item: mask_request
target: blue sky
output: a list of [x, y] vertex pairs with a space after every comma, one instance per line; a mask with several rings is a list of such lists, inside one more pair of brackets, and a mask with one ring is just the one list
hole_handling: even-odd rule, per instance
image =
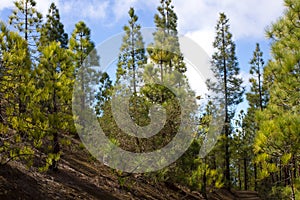
[[[214, 28], [217, 20], [219, 12], [225, 12], [230, 20], [231, 28], [230, 30], [233, 34], [237, 49], [237, 55], [241, 70], [241, 76], [247, 81], [249, 77], [248, 73], [249, 69], [249, 61], [255, 48], [255, 43], [260, 43], [264, 53], [264, 57], [266, 61], [270, 58], [269, 51], [269, 41], [265, 37], [265, 28], [282, 15], [284, 9], [283, 0], [201, 0], [173, 0], [173, 4], [178, 17], [178, 27], [179, 33], [188, 36], [200, 45], [210, 56], [213, 52], [212, 43], [215, 35]], [[154, 27], [153, 18], [160, 0], [36, 0], [38, 9], [45, 16], [51, 2], [55, 2], [60, 11], [62, 23], [64, 23], [66, 32], [70, 34], [74, 28], [74, 25], [81, 20], [85, 21], [92, 31], [92, 39], [96, 45], [100, 43], [113, 35], [121, 32], [123, 25], [127, 23], [128, 17], [127, 12], [131, 6], [135, 7], [140, 23], [143, 27]], [[11, 13], [13, 6], [13, 0], [1, 0], [0, 7], [0, 20], [7, 22], [7, 18]]]

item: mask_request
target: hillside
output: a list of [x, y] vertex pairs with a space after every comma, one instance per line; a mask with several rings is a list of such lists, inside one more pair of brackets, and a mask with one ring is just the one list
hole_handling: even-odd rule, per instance
[[[148, 180], [144, 177], [136, 175], [129, 175], [121, 180], [112, 169], [93, 159], [86, 151], [79, 147], [79, 141], [73, 140], [71, 146], [64, 148], [64, 153], [59, 163], [59, 172], [47, 172], [41, 173], [34, 167], [28, 168], [23, 164], [14, 160], [5, 165], [0, 167], [0, 199], [103, 199], [107, 200], [122, 199], [156, 199], [161, 200], [170, 199], [204, 199], [200, 193], [174, 184], [162, 183], [155, 183]], [[239, 199], [231, 193], [225, 190], [220, 190], [209, 194], [209, 199], [215, 200], [224, 199]]]
[[[280, 4], [270, 6], [268, 1], [240, 1], [224, 0], [213, 3], [207, 1], [154, 0], [148, 1], [113, 0], [97, 1], [58, 0], [54, 1], [19, 0], [2, 1], [0, 5], [0, 199], [176, 199], [247, 200], [300, 199], [300, 15], [300, 0], [279, 0]], [[91, 156], [80, 142], [79, 136], [94, 156], [103, 160], [104, 165]], [[108, 167], [108, 163], [121, 170], [115, 170]], [[124, 172], [137, 172], [146, 174], [132, 174]]]
[[0, 167], [0, 199], [103, 199], [107, 200], [112, 199], [203, 199], [201, 195], [197, 192], [191, 192], [187, 189], [174, 185], [168, 185], [164, 183], [152, 183], [141, 177], [132, 175], [122, 179], [123, 181], [114, 173], [112, 169], [93, 159], [86, 151], [78, 147], [78, 141], [73, 141], [72, 147], [68, 147], [64, 149], [64, 153], [59, 163], [59, 172], [49, 172], [41, 173], [34, 167], [27, 169], [26, 166], [16, 161], [12, 161], [5, 165]]

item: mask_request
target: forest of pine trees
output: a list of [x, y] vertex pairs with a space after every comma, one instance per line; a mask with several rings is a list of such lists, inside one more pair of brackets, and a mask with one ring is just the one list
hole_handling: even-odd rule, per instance
[[[7, 23], [0, 21], [0, 167], [14, 160], [27, 164], [28, 168], [35, 166], [42, 172], [50, 170], [59, 171], [59, 160], [65, 146], [71, 146], [70, 138], [79, 139], [76, 113], [72, 112], [72, 103], [75, 80], [81, 84], [76, 85], [77, 104], [81, 110], [91, 109], [95, 112], [100, 125], [108, 138], [115, 144], [129, 152], [150, 152], [163, 147], [170, 142], [179, 129], [181, 117], [180, 104], [174, 93], [187, 97], [196, 97], [195, 93], [187, 86], [188, 82], [186, 75], [187, 68], [180, 47], [177, 27], [178, 19], [171, 0], [161, 0], [153, 19], [155, 27], [151, 44], [146, 44], [141, 33], [141, 23], [134, 8], [128, 10], [128, 23], [123, 26], [124, 34], [115, 69], [116, 80], [112, 79], [108, 73], [96, 70], [101, 58], [91, 38], [92, 31], [83, 20], [75, 24], [71, 35], [67, 34], [60, 19], [59, 8], [52, 2], [45, 17], [36, 10], [36, 0], [17, 0]], [[209, 96], [206, 104], [197, 108], [195, 103], [188, 108], [193, 115], [191, 119], [197, 121], [198, 127], [196, 132], [184, 132], [190, 137], [194, 137], [190, 147], [176, 162], [155, 172], [140, 174], [141, 176], [160, 182], [177, 183], [201, 192], [203, 196], [219, 188], [230, 190], [255, 190], [265, 199], [300, 199], [300, 0], [284, 0], [285, 8], [284, 14], [266, 29], [266, 35], [270, 45], [271, 58], [267, 61], [258, 43], [251, 46], [253, 54], [249, 56], [249, 90], [245, 89], [241, 76], [233, 33], [226, 13], [220, 13], [215, 28], [215, 35], [213, 44], [214, 52], [211, 56], [211, 69], [216, 79], [206, 81], [208, 90], [216, 95]], [[112, 98], [117, 95], [130, 94], [128, 111], [131, 119], [137, 126], [148, 126], [152, 120], [151, 112], [154, 104], [159, 104], [165, 111], [166, 122], [158, 134], [149, 138], [135, 137], [141, 129], [133, 128], [130, 136], [121, 128], [122, 124], [113, 117]], [[224, 104], [224, 125], [217, 144], [203, 159], [198, 154], [216, 109], [216, 105]], [[157, 83], [173, 80], [174, 92]], [[238, 104], [247, 100], [248, 107], [236, 114]], [[130, 175], [116, 169], [115, 173], [121, 177]]]

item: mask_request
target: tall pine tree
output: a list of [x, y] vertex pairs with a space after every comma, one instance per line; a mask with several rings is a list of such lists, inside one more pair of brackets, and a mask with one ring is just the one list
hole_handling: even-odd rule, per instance
[[99, 71], [98, 73], [95, 67], [100, 67], [99, 59], [100, 59], [95, 48], [94, 44], [91, 40], [91, 31], [82, 20], [75, 25], [75, 28], [71, 36], [69, 43], [69, 47], [73, 54], [73, 59], [75, 66], [75, 70], [74, 72], [77, 77], [78, 85], [77, 91], [80, 96], [80, 101], [81, 111], [91, 106], [94, 100], [96, 93], [96, 89], [95, 87], [99, 80]]
[[18, 1], [14, 1], [15, 9], [14, 9], [12, 14], [9, 18], [9, 24], [12, 24], [22, 35], [27, 42], [31, 50], [32, 49], [34, 45], [35, 46], [38, 39], [39, 38], [38, 31], [41, 25], [42, 19], [42, 14], [37, 11], [36, 8], [36, 1], [34, 0], [16, 0]]
[[[123, 37], [123, 42], [121, 47], [118, 61], [117, 76], [117, 82], [121, 84], [125, 82], [130, 82], [124, 85], [129, 85], [129, 90], [133, 95], [131, 99], [130, 107], [129, 109], [131, 116], [135, 123], [139, 123], [140, 116], [138, 114], [138, 101], [140, 94], [140, 89], [142, 82], [142, 73], [144, 65], [147, 61], [147, 57], [145, 55], [145, 50], [143, 38], [141, 32], [141, 26], [137, 22], [139, 17], [135, 13], [134, 8], [130, 8], [128, 13], [130, 18], [127, 25], [123, 27], [125, 34]], [[138, 138], [136, 138], [136, 143], [138, 147], [140, 144]]]
[[22, 142], [28, 142], [30, 135], [28, 135], [28, 129], [30, 129], [30, 124], [31, 118], [25, 110], [27, 110], [29, 101], [27, 100], [31, 95], [32, 82], [30, 80], [30, 67], [31, 65], [30, 56], [27, 43], [18, 33], [10, 31], [7, 29], [4, 23], [0, 22], [0, 64], [0, 119], [1, 141], [2, 141], [0, 149], [1, 158], [0, 161], [5, 163], [7, 160], [18, 158], [31, 158], [33, 151], [26, 143], [22, 144]]
[[[256, 48], [253, 53], [253, 57], [250, 61], [250, 74], [253, 76], [249, 80], [251, 84], [250, 91], [246, 95], [249, 104], [249, 108], [247, 109], [247, 113], [243, 121], [243, 128], [251, 141], [247, 142], [253, 146], [255, 136], [258, 129], [258, 124], [256, 123], [255, 114], [257, 111], [261, 111], [265, 108], [268, 101], [268, 94], [266, 89], [266, 85], [263, 80], [263, 72], [264, 66], [263, 53], [260, 49], [259, 44], [256, 44]], [[254, 175], [254, 189], [257, 190], [257, 167], [255, 162], [253, 163]], [[247, 155], [248, 158], [252, 158], [252, 161], [254, 161], [254, 155], [252, 155], [252, 150], [246, 151], [251, 154]]]
[[213, 46], [216, 50], [212, 57], [212, 70], [217, 81], [207, 80], [207, 85], [209, 90], [220, 96], [215, 100], [224, 103], [225, 123], [223, 129], [223, 134], [224, 138], [223, 143], [223, 152], [225, 153], [224, 158], [225, 156], [224, 165], [225, 169], [224, 170], [225, 184], [228, 189], [230, 189], [230, 184], [231, 180], [230, 173], [230, 138], [232, 133], [231, 122], [232, 118], [234, 117], [236, 105], [243, 101], [242, 97], [245, 89], [242, 86], [242, 79], [238, 77], [239, 73], [239, 69], [237, 59], [235, 53], [235, 44], [232, 39], [232, 35], [229, 31], [229, 21], [225, 14], [222, 12], [216, 26], [216, 35], [214, 43], [213, 41]]
[[50, 7], [46, 16], [46, 22], [44, 23], [39, 31], [41, 36], [40, 37], [39, 45], [44, 46], [48, 45], [49, 44], [54, 41], [59, 42], [60, 42], [62, 48], [67, 48], [68, 44], [68, 37], [67, 33], [65, 33], [64, 29], [64, 25], [61, 23], [60, 18], [59, 10], [58, 9], [54, 3], [51, 3]]
[[138, 17], [135, 13], [134, 8], [130, 8], [129, 13], [130, 20], [128, 22], [129, 24], [123, 27], [125, 34], [123, 38], [123, 42], [120, 51], [121, 51], [119, 57], [118, 61], [117, 78], [117, 82], [120, 78], [132, 80], [130, 84], [132, 86], [131, 91], [136, 96], [137, 92], [138, 83], [142, 81], [139, 73], [139, 68], [142, 68], [144, 64], [146, 64], [147, 59], [145, 55], [145, 49], [142, 35], [140, 30], [141, 26], [137, 23]]
[[300, 142], [299, 137], [300, 123], [300, 119], [299, 115], [300, 111], [300, 78], [300, 45], [299, 41], [300, 29], [300, 24], [299, 20], [300, 16], [300, 2], [296, 0], [285, 0], [286, 9], [284, 15], [268, 28], [267, 33], [268, 37], [272, 40], [271, 53], [272, 51], [272, 59], [265, 68], [264, 77], [270, 97], [267, 107], [263, 111], [259, 112], [257, 121], [259, 128], [255, 142], [255, 149], [258, 156], [257, 160], [261, 162], [262, 168], [261, 173], [262, 177], [272, 176], [275, 172], [279, 172], [280, 176], [277, 185], [288, 189], [289, 193], [285, 198], [295, 199], [299, 199], [299, 185], [296, 184], [299, 177], [299, 164]]
[[186, 72], [186, 66], [183, 61], [183, 57], [180, 49], [178, 36], [177, 25], [177, 16], [174, 11], [174, 7], [172, 4], [172, 0], [161, 0], [160, 5], [157, 9], [159, 13], [154, 15], [154, 20], [156, 27], [156, 32], [154, 32], [154, 43], [150, 44], [147, 49], [148, 52], [152, 61], [158, 66], [161, 79], [162, 82], [165, 74], [172, 71], [172, 70], [176, 70], [182, 73]]
[[43, 152], [47, 154], [45, 169], [50, 168], [56, 171], [58, 168], [57, 163], [60, 153], [60, 140], [63, 139], [63, 134], [70, 133], [72, 130], [73, 117], [70, 106], [72, 101], [72, 94], [74, 79], [74, 66], [71, 59], [72, 58], [72, 54], [70, 50], [62, 48], [60, 43], [53, 41], [41, 51], [40, 60], [39, 64], [35, 70], [36, 88], [33, 101], [35, 102], [33, 110], [35, 115], [39, 117], [34, 120], [40, 131], [36, 131], [35, 137], [38, 141], [39, 147], [43, 149]]

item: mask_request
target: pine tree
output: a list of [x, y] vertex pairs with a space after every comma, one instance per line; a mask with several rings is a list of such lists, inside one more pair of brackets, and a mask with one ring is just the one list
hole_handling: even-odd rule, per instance
[[[180, 87], [184, 85], [186, 80], [183, 76], [186, 71], [186, 66], [183, 60], [184, 59], [180, 50], [177, 27], [177, 16], [174, 11], [174, 7], [171, 0], [161, 0], [160, 5], [157, 9], [159, 13], [154, 16], [154, 21], [156, 25], [156, 30], [153, 34], [154, 38], [154, 42], [149, 45], [147, 49], [151, 63], [145, 67], [145, 71], [144, 76], [150, 79], [154, 76], [156, 77], [160, 77], [160, 82], [163, 83], [169, 79], [170, 79], [171, 73], [178, 73], [177, 79], [177, 83], [176, 87], [180, 88]], [[162, 103], [174, 98], [174, 95], [164, 87], [159, 85], [145, 87], [145, 94], [150, 101]]]
[[[39, 37], [38, 34], [38, 30], [40, 27], [42, 19], [42, 14], [37, 11], [36, 8], [36, 2], [33, 0], [20, 0], [18, 1], [14, 1], [15, 8], [12, 13], [12, 14], [9, 18], [9, 24], [14, 26], [19, 32], [20, 36], [21, 34], [28, 44], [28, 47], [30, 51], [31, 60], [32, 60], [31, 64], [34, 64], [33, 54], [36, 52], [36, 43]], [[25, 106], [25, 102], [22, 104], [20, 104], [20, 110], [22, 110], [22, 112], [26, 112]]]
[[121, 77], [125, 80], [129, 78], [131, 81], [130, 85], [132, 86], [131, 90], [135, 96], [137, 94], [137, 90], [138, 84], [141, 80], [141, 75], [139, 75], [139, 69], [143, 67], [147, 60], [146, 60], [144, 44], [140, 29], [141, 29], [141, 25], [137, 24], [138, 17], [135, 13], [134, 9], [130, 7], [129, 14], [130, 19], [128, 22], [129, 24], [123, 27], [125, 34], [123, 38], [123, 42], [120, 50], [121, 52], [119, 56], [117, 74], [117, 82]]
[[216, 26], [216, 33], [217, 35], [213, 44], [213, 46], [216, 50], [212, 57], [212, 70], [216, 78], [217, 82], [213, 82], [211, 79], [207, 80], [207, 85], [209, 90], [221, 96], [221, 98], [215, 100], [224, 103], [225, 123], [223, 132], [224, 140], [224, 148], [223, 150], [225, 154], [225, 168], [224, 172], [225, 182], [226, 187], [230, 190], [230, 150], [231, 124], [231, 120], [235, 113], [235, 109], [236, 105], [243, 101], [242, 96], [245, 90], [242, 86], [242, 79], [238, 77], [239, 73], [239, 69], [237, 59], [235, 55], [235, 45], [232, 39], [232, 35], [229, 31], [229, 21], [224, 13], [221, 13], [219, 20]]
[[[177, 27], [177, 17], [171, 0], [161, 0], [160, 5], [157, 9], [158, 13], [154, 17], [156, 28], [155, 32], [153, 34], [154, 41], [147, 48], [150, 63], [145, 66], [143, 76], [146, 83], [156, 83], [154, 84], [147, 84], [142, 88], [142, 92], [149, 104], [146, 106], [154, 104], [160, 104], [166, 111], [166, 119], [165, 124], [161, 131], [147, 142], [148, 151], [161, 148], [170, 142], [171, 140], [178, 131], [182, 117], [181, 108], [178, 98], [189, 98], [194, 95], [188, 86], [188, 83], [184, 73], [186, 72], [186, 66], [180, 48]], [[153, 174], [161, 180], [165, 180], [168, 179], [173, 181], [186, 180], [185, 178], [187, 171], [190, 172], [186, 167], [186, 165], [190, 165], [193, 161], [189, 162], [188, 158], [192, 156], [194, 152], [187, 152], [182, 158], [168, 167]], [[192, 120], [193, 111], [196, 109], [191, 100], [191, 106], [186, 110], [191, 111], [190, 116], [184, 116]], [[173, 91], [166, 87], [164, 87], [169, 84], [172, 85]], [[178, 173], [178, 177], [172, 177], [171, 173]], [[185, 134], [192, 134], [190, 131]]]
[[154, 43], [150, 44], [147, 50], [149, 54], [151, 59], [154, 63], [154, 64], [158, 65], [160, 73], [161, 81], [163, 81], [164, 74], [165, 74], [173, 70], [176, 70], [182, 73], [186, 72], [186, 67], [183, 61], [183, 56], [180, 50], [178, 35], [177, 26], [177, 16], [174, 11], [174, 7], [172, 4], [171, 6], [172, 0], [161, 0], [161, 5], [157, 8], [158, 12], [154, 17], [154, 21], [156, 25], [156, 31], [154, 34]]
[[[253, 121], [249, 121], [250, 119], [248, 113], [246, 113], [242, 109], [238, 115], [238, 119], [236, 119], [234, 125], [235, 125], [234, 129], [234, 133], [232, 141], [232, 157], [233, 167], [235, 171], [235, 175], [232, 176], [237, 180], [239, 190], [249, 190], [254, 182], [254, 189], [256, 188], [257, 176], [256, 174], [257, 168], [254, 161], [255, 158], [253, 152], [253, 145], [255, 134], [250, 132], [249, 129], [253, 124]], [[254, 113], [252, 113], [254, 117]], [[254, 173], [254, 178], [253, 176]]]
[[300, 47], [299, 41], [300, 27], [299, 18], [300, 2], [295, 0], [285, 0], [286, 11], [283, 16], [268, 28], [267, 33], [268, 37], [272, 40], [271, 53], [272, 51], [272, 59], [265, 68], [264, 77], [270, 97], [267, 107], [262, 111], [258, 115], [257, 121], [259, 128], [255, 141], [255, 149], [258, 154], [257, 159], [262, 165], [262, 169], [261, 173], [262, 177], [271, 176], [278, 171], [281, 175], [277, 185], [285, 187], [289, 186], [290, 193], [289, 198], [293, 199], [297, 199], [297, 193], [298, 189], [296, 183], [299, 176], [299, 160], [298, 156], [300, 152], [299, 130], [300, 118], [299, 116], [300, 108], [299, 104], [300, 94], [299, 90], [300, 86], [300, 55], [299, 57]]
[[[2, 22], [1, 26], [2, 36], [1, 40], [2, 44], [1, 52], [2, 56], [1, 61], [2, 66], [2, 70], [5, 70], [2, 75], [7, 75], [16, 82], [16, 88], [21, 84], [22, 86], [26, 85], [27, 81], [29, 81], [30, 77], [30, 61], [26, 60], [28, 55], [27, 46], [22, 39], [20, 39], [19, 35], [8, 30]], [[24, 113], [26, 109], [25, 107], [26, 99], [23, 95], [26, 90], [20, 88], [13, 91], [19, 94], [14, 96], [18, 102], [18, 106], [16, 107], [18, 110], [18, 114]], [[9, 57], [10, 52], [13, 54]], [[24, 44], [24, 47], [19, 46]], [[13, 69], [10, 67], [14, 67]]]
[[106, 72], [102, 74], [100, 81], [100, 85], [99, 90], [96, 96], [97, 101], [96, 103], [95, 110], [97, 115], [101, 117], [105, 114], [106, 108], [105, 110], [106, 105], [110, 100], [111, 99], [113, 86], [112, 81], [109, 76]]
[[196, 189], [200, 189], [202, 195], [207, 199], [207, 188], [220, 188], [224, 186], [223, 180], [222, 168], [217, 166], [216, 157], [217, 152], [215, 148], [210, 151], [204, 158], [199, 158], [199, 151], [201, 145], [205, 145], [204, 143], [207, 135], [211, 127], [211, 123], [214, 116], [217, 112], [215, 112], [216, 108], [212, 101], [209, 101], [205, 106], [204, 110], [201, 115], [199, 119], [200, 122], [198, 130], [198, 135], [195, 140], [193, 144], [196, 143], [200, 146], [197, 149], [198, 155], [192, 158], [197, 167], [189, 172], [193, 175], [188, 176], [189, 183], [191, 187]]
[[36, 1], [34, 0], [16, 0], [18, 1], [14, 1], [15, 9], [14, 9], [12, 14], [9, 18], [9, 24], [12, 24], [22, 35], [28, 43], [30, 48], [31, 48], [36, 45], [35, 44], [38, 39], [38, 32], [37, 32], [41, 25], [42, 18], [42, 14], [37, 11], [36, 8]]
[[6, 27], [4, 23], [0, 22], [0, 59], [1, 63], [0, 74], [0, 119], [1, 139], [2, 143], [0, 149], [1, 159], [1, 163], [11, 159], [21, 158], [24, 159], [28, 159], [32, 158], [33, 152], [31, 148], [26, 143], [22, 144], [22, 142], [28, 142], [29, 137], [28, 130], [30, 127], [30, 116], [25, 111], [28, 107], [28, 99], [31, 95], [32, 84], [30, 80], [30, 69], [31, 63], [27, 43], [18, 33], [9, 31]]
[[254, 77], [249, 79], [249, 80], [251, 84], [251, 88], [249, 93], [247, 93], [247, 99], [251, 108], [256, 109], [263, 110], [266, 106], [268, 98], [268, 95], [265, 87], [263, 83], [263, 72], [264, 66], [263, 53], [260, 49], [260, 48], [259, 44], [256, 44], [256, 48], [254, 52], [253, 53], [253, 57], [250, 62], [251, 67], [250, 70], [250, 74]]
[[[60, 147], [59, 140], [63, 138], [63, 133], [69, 133], [72, 128], [72, 114], [70, 106], [72, 99], [72, 92], [74, 80], [74, 68], [71, 58], [71, 52], [68, 50], [60, 47], [60, 43], [53, 41], [41, 51], [39, 66], [35, 70], [36, 88], [34, 102], [35, 108], [32, 108], [35, 114], [35, 116], [39, 117], [33, 120], [36, 121], [36, 125], [39, 129], [35, 135], [35, 137], [38, 141], [36, 148], [42, 148], [44, 153], [47, 155], [46, 164], [42, 169], [46, 169], [50, 166], [51, 169], [55, 171], [58, 169], [57, 163], [60, 153]], [[50, 141], [46, 141], [49, 137]]]
[[[120, 84], [125, 84], [133, 95], [131, 101], [129, 110], [132, 118], [135, 123], [139, 124], [139, 120], [142, 116], [139, 116], [137, 107], [139, 103], [138, 100], [140, 97], [140, 89], [142, 82], [142, 73], [144, 65], [148, 61], [145, 55], [145, 51], [143, 38], [141, 32], [141, 26], [137, 22], [139, 17], [135, 13], [134, 9], [131, 7], [128, 13], [130, 18], [127, 25], [123, 27], [125, 34], [123, 37], [123, 42], [121, 47], [117, 67], [118, 65], [117, 72], [117, 82]], [[137, 137], [136, 139], [137, 146], [141, 145], [140, 144], [139, 139]]]
[[[151, 64], [146, 66], [145, 69], [144, 77], [151, 80], [153, 76], [160, 79], [159, 81], [163, 84], [169, 80], [174, 74], [178, 72], [176, 79], [175, 77], [177, 83], [175, 87], [179, 88], [182, 80], [182, 86], [185, 84], [183, 75], [186, 70], [185, 64], [183, 61], [183, 57], [180, 50], [177, 27], [177, 16], [174, 10], [174, 6], [172, 4], [172, 0], [161, 0], [160, 5], [157, 9], [158, 13], [154, 17], [154, 21], [156, 26], [156, 30], [153, 34], [154, 42], [150, 44], [147, 48]], [[174, 132], [174, 128], [177, 120], [178, 120], [178, 113], [174, 110], [178, 109], [178, 105], [176, 102], [174, 94], [165, 87], [161, 85], [155, 85], [149, 86], [149, 85], [143, 89], [144, 95], [153, 103], [159, 103], [166, 106], [164, 107], [169, 110], [169, 117], [173, 116], [174, 122], [167, 122], [168, 126], [164, 131], [165, 138], [156, 140], [162, 140], [167, 141], [171, 137]]]
[[59, 11], [55, 4], [53, 3], [52, 3], [49, 8], [48, 13], [46, 16], [46, 22], [44, 23], [39, 31], [41, 36], [40, 37], [39, 45], [41, 46], [45, 46], [49, 44], [54, 41], [59, 42], [60, 42], [62, 48], [67, 48], [68, 44], [68, 37], [67, 32], [66, 34], [64, 30], [64, 26], [60, 21], [60, 16]]
[[73, 54], [73, 58], [75, 65], [75, 74], [77, 77], [78, 86], [77, 91], [80, 96], [80, 102], [81, 110], [83, 110], [90, 106], [92, 106], [94, 99], [96, 91], [95, 87], [99, 80], [99, 73], [95, 68], [100, 66], [99, 61], [100, 58], [97, 54], [94, 43], [90, 40], [91, 34], [90, 30], [83, 21], [79, 21], [76, 25], [69, 42], [69, 47]]
[[[255, 117], [255, 113], [260, 110], [261, 112], [265, 108], [268, 101], [268, 94], [263, 79], [263, 72], [264, 66], [263, 53], [260, 49], [259, 45], [257, 42], [255, 51], [253, 53], [253, 57], [249, 62], [251, 66], [250, 69], [250, 73], [253, 77], [249, 79], [251, 86], [250, 91], [246, 95], [249, 105], [246, 116], [243, 120], [242, 125], [243, 129], [246, 133], [249, 139], [247, 142], [249, 144], [253, 144], [255, 136], [257, 132], [258, 128]], [[254, 171], [254, 189], [257, 190], [257, 167], [255, 161], [253, 165]], [[248, 149], [246, 152], [248, 152], [248, 155], [245, 155], [245, 159], [251, 157], [253, 162], [254, 160], [253, 150]]]
[[241, 124], [243, 121], [244, 116], [244, 112], [245, 111], [241, 110], [238, 116], [238, 118], [235, 122], [233, 126], [233, 130], [235, 134], [233, 134], [231, 144], [231, 165], [234, 166], [230, 169], [232, 169], [231, 176], [234, 181], [235, 185], [234, 186], [238, 188], [240, 190], [242, 190], [243, 183], [245, 183], [244, 187], [247, 187], [247, 181], [246, 183], [247, 177], [247, 173], [244, 173], [244, 180], [243, 177], [243, 173], [244, 171], [242, 170], [243, 166], [245, 170], [245, 155], [247, 152], [246, 150], [247, 148], [251, 150], [248, 143], [245, 144], [246, 140], [247, 140], [245, 132]]

